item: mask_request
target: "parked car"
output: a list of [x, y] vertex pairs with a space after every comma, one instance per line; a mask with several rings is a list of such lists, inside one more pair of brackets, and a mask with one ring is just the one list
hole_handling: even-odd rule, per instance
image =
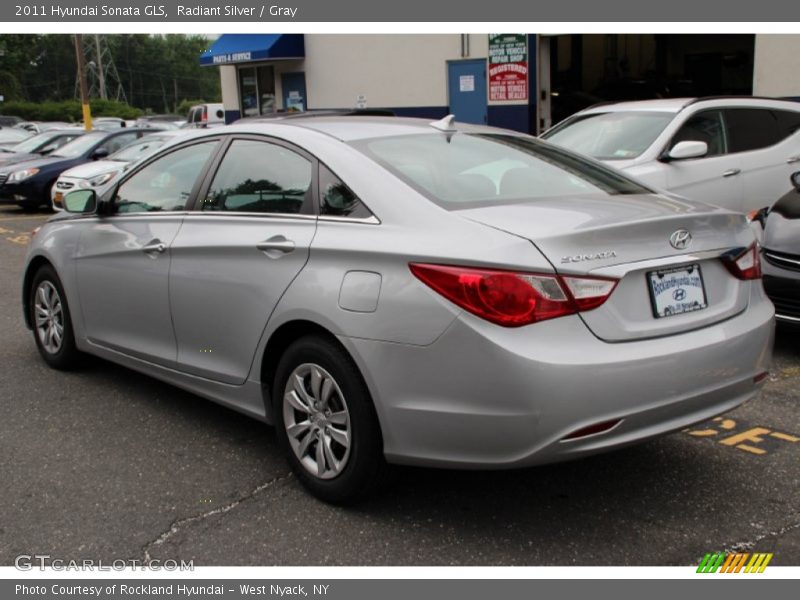
[[83, 129], [74, 127], [65, 129], [51, 129], [39, 134], [31, 136], [12, 146], [0, 150], [0, 168], [40, 158], [53, 152], [62, 146], [85, 133]]
[[63, 171], [86, 162], [104, 159], [132, 141], [142, 136], [157, 131], [150, 129], [119, 129], [112, 131], [96, 130], [85, 134], [62, 146], [48, 156], [13, 165], [0, 166], [0, 203], [12, 203], [27, 209], [34, 209], [42, 205], [50, 206], [53, 186], [58, 177]]
[[40, 133], [52, 129], [63, 129], [71, 126], [71, 124], [66, 122], [56, 122], [58, 121], [48, 122], [27, 121], [16, 124], [14, 128], [24, 129], [34, 134]]
[[145, 158], [167, 143], [186, 133], [185, 132], [168, 130], [150, 134], [133, 141], [104, 160], [92, 161], [67, 170], [61, 173], [51, 191], [52, 208], [57, 211], [62, 211], [62, 197], [72, 189], [93, 187], [100, 195], [113, 184], [116, 177], [137, 161]]
[[542, 138], [552, 143], [586, 154], [617, 168], [655, 188], [666, 190], [687, 198], [712, 203], [744, 213], [767, 206], [783, 193], [786, 179], [800, 165], [800, 103], [749, 97], [654, 100], [602, 104], [580, 112], [544, 133]]
[[96, 117], [92, 119], [92, 125], [94, 129], [109, 130], [114, 130], [127, 127], [127, 123], [124, 119], [116, 117]]
[[185, 127], [194, 128], [203, 128], [224, 125], [225, 119], [224, 107], [222, 103], [207, 103], [193, 106], [188, 111]]
[[7, 148], [17, 144], [21, 141], [28, 138], [32, 135], [30, 132], [23, 129], [9, 128], [0, 128], [0, 148]]
[[765, 229], [763, 236], [763, 256], [764, 286], [767, 294], [776, 307], [776, 320], [800, 327], [800, 171], [793, 173], [791, 180], [793, 188], [787, 193], [762, 217]]
[[757, 249], [743, 214], [659, 195], [615, 170], [518, 132], [442, 121], [376, 117], [312, 117], [250, 123], [194, 132], [132, 167], [104, 196], [86, 188], [65, 195], [65, 211], [42, 226], [29, 245], [24, 278], [24, 315], [44, 362], [55, 368], [71, 368], [85, 351], [166, 381], [276, 426], [279, 440], [298, 479], [320, 498], [340, 503], [361, 496], [378, 483], [388, 462], [466, 468], [518, 467], [575, 458], [675, 431], [730, 410], [756, 395], [768, 374], [775, 313], [762, 288]]
[[17, 116], [9, 115], [4, 115], [0, 114], [0, 128], [10, 128], [23, 121], [23, 119]]

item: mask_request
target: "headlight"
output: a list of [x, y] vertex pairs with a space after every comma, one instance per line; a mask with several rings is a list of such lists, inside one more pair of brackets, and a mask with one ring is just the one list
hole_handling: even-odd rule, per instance
[[22, 181], [31, 177], [35, 175], [39, 172], [39, 168], [28, 168], [11, 173], [8, 179], [9, 182], [17, 182]]
[[110, 173], [106, 173], [95, 177], [89, 180], [89, 184], [94, 187], [100, 186], [106, 183], [116, 176], [116, 172], [112, 172]]

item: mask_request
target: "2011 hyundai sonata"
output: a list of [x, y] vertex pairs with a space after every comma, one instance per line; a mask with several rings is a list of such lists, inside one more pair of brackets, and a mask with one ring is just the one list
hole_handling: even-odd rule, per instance
[[516, 132], [438, 121], [348, 116], [265, 121], [201, 131], [170, 144], [129, 172], [100, 199], [92, 189], [72, 192], [65, 199], [66, 212], [45, 224], [31, 242], [24, 277], [24, 314], [43, 359], [55, 368], [71, 368], [82, 353], [91, 353], [145, 373], [275, 425], [295, 474], [314, 494], [329, 501], [345, 501], [363, 495], [378, 482], [387, 462], [465, 468], [518, 467], [566, 459], [641, 441], [723, 413], [755, 396], [765, 377], [771, 353], [774, 310], [763, 292], [758, 251], [744, 216], [726, 210], [660, 196], [600, 164]]

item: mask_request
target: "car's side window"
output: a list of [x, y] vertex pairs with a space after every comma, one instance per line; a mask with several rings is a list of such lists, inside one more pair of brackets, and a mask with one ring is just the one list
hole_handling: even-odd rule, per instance
[[795, 134], [800, 128], [800, 112], [777, 110], [773, 111], [773, 113], [776, 117], [780, 141], [781, 141]]
[[728, 133], [730, 148], [730, 153], [756, 150], [776, 144], [781, 138], [778, 127], [778, 120], [774, 112], [766, 109], [746, 108], [725, 109], [725, 117]]
[[319, 181], [320, 215], [327, 216], [337, 216], [361, 219], [368, 218], [373, 215], [370, 211], [342, 180], [326, 167], [320, 163], [319, 170]]
[[99, 147], [98, 150], [102, 149], [107, 150], [107, 154], [112, 154], [133, 141], [139, 136], [138, 132], [132, 132], [112, 137]]
[[673, 138], [670, 148], [683, 141], [702, 141], [708, 145], [707, 157], [721, 155], [727, 152], [727, 141], [721, 112], [717, 110], [701, 111], [690, 117], [681, 127]]
[[222, 211], [296, 214], [303, 212], [312, 212], [311, 201], [312, 162], [296, 152], [283, 146], [264, 141], [236, 139], [231, 144], [221, 162], [202, 205], [203, 211]]
[[117, 213], [126, 213], [164, 211], [179, 211], [184, 210], [192, 189], [204, 166], [219, 142], [214, 140], [196, 144], [178, 149], [155, 160], [136, 173], [119, 187], [115, 196], [114, 205]]

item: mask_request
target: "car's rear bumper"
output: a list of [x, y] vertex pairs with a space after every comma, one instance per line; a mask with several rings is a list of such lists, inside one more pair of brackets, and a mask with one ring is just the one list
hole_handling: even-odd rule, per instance
[[[630, 444], [685, 427], [727, 411], [755, 396], [760, 387], [753, 378], [769, 369], [774, 329], [773, 309], [759, 284], [752, 286], [749, 309], [730, 319], [695, 331], [655, 339], [609, 344], [593, 336], [577, 315], [515, 329], [501, 328], [464, 313], [435, 343], [425, 347], [349, 338], [341, 339], [358, 362], [372, 392], [382, 426], [385, 454], [391, 462], [471, 468], [505, 468], [553, 462]], [[607, 432], [567, 441], [562, 438], [589, 425], [619, 419], [620, 423]]]

